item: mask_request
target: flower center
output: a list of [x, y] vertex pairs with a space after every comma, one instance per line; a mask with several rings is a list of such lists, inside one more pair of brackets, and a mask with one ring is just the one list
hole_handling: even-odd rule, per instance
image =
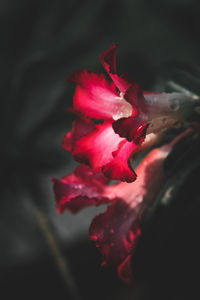
[[118, 97], [118, 101], [116, 105], [114, 115], [113, 113], [113, 118], [115, 121], [122, 118], [127, 118], [131, 116], [132, 114], [132, 108], [131, 104], [126, 101], [123, 96], [125, 95], [121, 92], [120, 95], [120, 97]]

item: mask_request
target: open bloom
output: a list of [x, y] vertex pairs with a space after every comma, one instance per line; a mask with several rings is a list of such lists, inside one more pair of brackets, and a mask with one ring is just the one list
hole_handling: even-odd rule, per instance
[[[114, 45], [100, 56], [101, 62], [113, 81], [109, 81], [104, 75], [84, 70], [71, 75], [70, 80], [77, 83], [73, 101], [74, 106], [73, 109], [80, 116], [74, 123], [72, 131], [66, 135], [62, 146], [67, 150], [70, 151], [77, 161], [87, 164], [95, 171], [102, 171], [104, 175], [111, 179], [117, 179], [124, 181], [131, 182], [135, 180], [136, 175], [131, 166], [130, 159], [131, 155], [138, 150], [138, 148], [144, 139], [147, 129], [148, 123], [135, 117], [139, 112], [136, 104], [140, 103], [141, 108], [143, 99], [142, 91], [138, 85], [133, 84], [122, 76], [118, 76], [116, 72], [115, 55], [118, 46]], [[127, 119], [132, 116], [135, 116], [131, 124], [127, 127], [126, 123], [118, 125], [117, 120]], [[101, 122], [97, 125], [94, 120]]]
[[[108, 80], [104, 75], [84, 70], [73, 74], [69, 79], [77, 84], [74, 96], [72, 110], [78, 116], [73, 124], [72, 131], [68, 132], [64, 138], [63, 143], [64, 149], [70, 151], [77, 161], [81, 163], [72, 173], [59, 180], [53, 178], [56, 203], [58, 212], [68, 210], [74, 213], [91, 205], [109, 204], [106, 212], [95, 217], [89, 229], [90, 237], [101, 251], [103, 258], [103, 264], [111, 264], [117, 266], [119, 276], [127, 283], [132, 283], [132, 275], [130, 265], [130, 260], [139, 236], [141, 218], [148, 209], [165, 182], [165, 176], [163, 172], [163, 161], [172, 149], [174, 142], [151, 151], [144, 159], [136, 169], [138, 179], [134, 182], [136, 174], [132, 168], [130, 161], [131, 156], [139, 152], [157, 138], [157, 133], [172, 126], [176, 126], [177, 122], [187, 119], [193, 108], [193, 103], [189, 97], [179, 93], [154, 93], [142, 91], [138, 84], [134, 84], [124, 75], [119, 76], [116, 71], [115, 57], [117, 46], [113, 45], [99, 57], [112, 82]], [[109, 180], [115, 179], [123, 181], [109, 186]]]
[[[74, 73], [69, 79], [77, 84], [73, 101], [73, 111], [79, 116], [74, 122], [72, 131], [66, 134], [63, 143], [64, 149], [70, 151], [76, 160], [81, 163], [87, 164], [94, 171], [101, 172], [110, 179], [116, 179], [121, 181], [132, 182], [136, 179], [136, 174], [132, 168], [130, 161], [131, 156], [138, 151], [147, 134], [160, 132], [162, 130], [174, 125], [180, 118], [179, 106], [178, 101], [180, 94], [174, 93], [170, 94], [162, 93], [143, 92], [139, 85], [131, 82], [127, 75], [118, 75], [116, 71], [116, 65], [115, 58], [117, 46], [113, 44], [110, 48], [100, 55], [100, 59], [104, 68], [110, 77], [112, 81], [108, 80], [105, 75], [85, 70]], [[176, 97], [176, 106], [173, 101]]]

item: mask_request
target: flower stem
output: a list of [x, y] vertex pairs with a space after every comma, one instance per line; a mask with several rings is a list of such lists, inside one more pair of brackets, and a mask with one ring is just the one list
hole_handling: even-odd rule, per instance
[[80, 300], [81, 298], [78, 291], [77, 285], [73, 276], [70, 270], [69, 264], [65, 255], [64, 257], [58, 245], [58, 243], [56, 237], [50, 224], [45, 214], [42, 210], [42, 209], [37, 206], [33, 204], [33, 210], [36, 217], [38, 221], [40, 227], [46, 240], [47, 244], [56, 264], [58, 269], [70, 295], [72, 300]]

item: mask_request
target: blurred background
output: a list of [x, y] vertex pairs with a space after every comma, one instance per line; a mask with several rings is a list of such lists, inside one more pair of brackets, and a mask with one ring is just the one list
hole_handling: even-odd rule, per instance
[[[193, 299], [191, 295], [199, 293], [199, 276], [194, 275], [199, 269], [198, 259], [199, 253], [198, 241], [199, 237], [199, 194], [198, 190], [199, 168], [195, 170], [189, 178], [190, 182], [179, 189], [176, 203], [166, 210], [161, 209], [154, 219], [144, 231], [133, 264], [136, 280], [136, 287], [128, 287], [119, 281], [113, 268], [101, 268], [101, 257], [93, 243], [88, 240], [88, 227], [93, 217], [105, 208], [90, 208], [74, 216], [67, 212], [59, 216], [56, 211], [51, 181], [51, 176], [59, 178], [72, 171], [76, 165], [70, 155], [61, 148], [62, 139], [65, 133], [71, 129], [72, 117], [66, 112], [66, 108], [72, 105], [74, 86], [66, 81], [71, 73], [80, 69], [103, 71], [97, 56], [114, 43], [119, 43], [117, 59], [118, 71], [127, 73], [146, 90], [153, 90], [158, 84], [163, 65], [184, 62], [191, 66], [198, 66], [200, 62], [200, 6], [198, 0], [170, 0], [166, 1], [154, 0], [101, 0], [97, 1], [87, 0], [47, 0], [0, 0], [1, 43], [0, 50], [0, 87], [1, 99], [0, 122], [1, 137], [0, 200], [0, 282], [2, 299], [10, 299], [17, 296], [23, 299], [48, 298], [52, 296], [58, 299], [137, 299]], [[185, 203], [184, 209], [180, 212], [180, 203]], [[198, 157], [196, 150], [192, 157]], [[188, 205], [188, 199], [194, 199]]]

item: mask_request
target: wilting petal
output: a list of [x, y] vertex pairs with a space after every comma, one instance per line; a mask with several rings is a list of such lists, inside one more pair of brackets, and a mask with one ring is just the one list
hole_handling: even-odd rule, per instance
[[121, 148], [113, 153], [114, 158], [108, 163], [102, 167], [102, 170], [105, 175], [109, 178], [115, 179], [121, 181], [132, 182], [136, 179], [136, 175], [133, 169], [132, 168], [130, 160], [132, 154], [138, 150], [139, 146], [136, 144], [132, 142], [126, 142], [120, 147]]
[[123, 75], [119, 76], [116, 72], [116, 57], [117, 45], [115, 44], [113, 44], [110, 48], [102, 53], [99, 57], [104, 68], [110, 76], [115, 84], [122, 93], [124, 94], [126, 91], [131, 85], [132, 84], [128, 78], [127, 80], [127, 76]]
[[139, 222], [137, 213], [134, 209], [130, 209], [129, 205], [122, 200], [118, 198], [112, 205], [108, 207], [106, 212], [95, 217], [91, 225], [89, 230], [90, 238], [96, 242], [96, 246], [100, 249], [103, 257], [103, 264], [119, 265], [132, 251], [135, 244], [136, 240], [140, 233], [139, 227], [138, 226]]
[[97, 125], [95, 130], [90, 133], [86, 136], [82, 137], [74, 146], [73, 156], [80, 162], [85, 163], [89, 165], [95, 169], [100, 169], [104, 165], [112, 160], [113, 158], [112, 152], [116, 151], [121, 141], [125, 139], [120, 138], [118, 134], [115, 134], [112, 128], [112, 123], [105, 123], [103, 124]]
[[108, 120], [112, 120], [114, 116], [121, 112], [123, 116], [130, 116], [132, 111], [131, 105], [121, 97], [117, 91], [114, 83], [107, 80], [104, 75], [84, 70], [76, 73], [71, 76], [70, 79], [78, 84], [74, 96], [74, 108], [87, 116], [91, 118]]
[[116, 121], [112, 124], [114, 131], [120, 135], [120, 137], [124, 137], [129, 141], [133, 141], [138, 144], [141, 144], [145, 138], [147, 130], [149, 124], [147, 122], [143, 122], [140, 118], [141, 117], [130, 117], [128, 118], [122, 118]]
[[94, 130], [96, 128], [95, 125], [90, 119], [82, 117], [75, 120], [73, 123], [72, 131], [67, 133], [64, 138], [63, 140], [62, 147], [66, 150], [72, 152], [74, 148], [75, 143], [82, 137], [88, 134]]
[[108, 181], [108, 179], [100, 173], [96, 173], [92, 172], [90, 168], [84, 165], [81, 165], [72, 173], [66, 176], [60, 180], [53, 178], [54, 186], [53, 186], [55, 194], [57, 209], [60, 213], [66, 210], [70, 210], [73, 214], [88, 206], [93, 205], [97, 206], [101, 204], [110, 202], [111, 200], [104, 190], [105, 189], [105, 185]]

